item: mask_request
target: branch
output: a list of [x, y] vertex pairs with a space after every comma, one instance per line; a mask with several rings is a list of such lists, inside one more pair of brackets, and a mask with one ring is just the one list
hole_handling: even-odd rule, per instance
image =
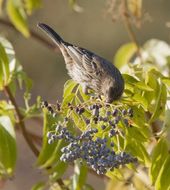
[[20, 111], [15, 99], [10, 90], [8, 86], [5, 86], [4, 89], [4, 91], [6, 95], [12, 103], [15, 109], [16, 113], [16, 114], [18, 118], [19, 123], [18, 123], [21, 129], [23, 135], [27, 143], [36, 157], [39, 155], [39, 152], [35, 145], [33, 143], [27, 132], [24, 121], [23, 120], [24, 118]]
[[140, 50], [140, 46], [138, 42], [135, 34], [132, 28], [131, 22], [129, 18], [130, 18], [128, 12], [127, 3], [126, 5], [126, 0], [122, 0], [122, 15], [124, 22], [124, 24], [127, 30], [129, 36], [132, 41], [136, 45], [137, 51], [137, 53], [140, 59], [141, 59], [141, 64], [142, 62], [142, 58]]
[[[41, 36], [36, 32], [30, 29], [30, 34], [31, 38], [32, 38], [39, 42], [45, 46], [49, 49], [54, 51], [58, 53], [60, 52], [57, 46], [52, 42], [50, 42]], [[15, 31], [16, 32], [20, 33], [11, 22], [4, 19], [0, 18], [0, 24], [5, 26]]]

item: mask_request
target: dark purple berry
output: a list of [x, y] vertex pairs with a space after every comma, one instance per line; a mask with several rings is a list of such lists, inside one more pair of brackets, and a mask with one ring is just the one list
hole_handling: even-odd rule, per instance
[[65, 117], [64, 120], [64, 122], [67, 122], [69, 120], [68, 117]]
[[108, 122], [108, 117], [104, 117], [103, 120], [103, 122]]
[[92, 115], [94, 116], [98, 116], [99, 114], [99, 109], [95, 108], [96, 109], [93, 109]]
[[87, 125], [91, 124], [90, 123], [90, 119], [85, 119], [86, 126]]
[[111, 129], [109, 133], [109, 137], [112, 137], [116, 135], [116, 133], [114, 129]]
[[85, 109], [84, 108], [80, 108], [79, 111], [79, 115], [82, 115], [80, 114], [84, 113]]
[[111, 147], [114, 147], [114, 143], [112, 141], [110, 144]]
[[56, 108], [59, 112], [61, 109], [61, 105], [58, 103], [56, 103]]
[[47, 101], [43, 101], [43, 104], [46, 108], [48, 106], [48, 102]]
[[52, 132], [47, 132], [47, 136], [46, 134], [47, 138], [51, 138], [52, 134], [53, 136]]
[[52, 117], [53, 115], [54, 119], [57, 115], [57, 113], [53, 113]]
[[99, 123], [98, 122], [98, 117], [94, 117], [93, 119], [95, 124]]
[[125, 109], [122, 110], [122, 115], [126, 116], [125, 115], [127, 114], [127, 110]]
[[118, 114], [118, 109], [114, 109], [112, 113], [112, 116], [117, 116]]
[[129, 126], [129, 124], [128, 119], [124, 118], [126, 119], [123, 119], [124, 124], [127, 126]]
[[106, 126], [105, 125], [101, 125], [101, 129], [104, 130], [106, 129]]
[[118, 124], [121, 119], [121, 117], [119, 116], [117, 116], [114, 121], [114, 124]]
[[80, 111], [79, 107], [76, 107], [76, 110], [75, 110], [78, 115], [79, 113], [79, 109]]
[[111, 114], [111, 111], [107, 111], [106, 114], [108, 116], [112, 115]]
[[51, 144], [55, 141], [53, 139], [48, 139], [48, 144]]
[[133, 117], [133, 109], [131, 108], [130, 107], [127, 111], [128, 115], [131, 117]]

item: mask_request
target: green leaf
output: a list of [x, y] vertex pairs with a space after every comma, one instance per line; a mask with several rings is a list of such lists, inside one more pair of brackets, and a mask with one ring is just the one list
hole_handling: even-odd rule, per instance
[[125, 82], [134, 84], [135, 83], [139, 82], [139, 80], [135, 77], [127, 74], [123, 74], [123, 79], [124, 77]]
[[44, 163], [41, 165], [41, 168], [46, 168], [50, 167], [54, 164], [58, 164], [59, 161], [60, 163], [60, 157], [62, 153], [61, 152], [62, 147], [66, 145], [65, 141], [64, 140], [60, 140], [56, 142], [58, 143], [56, 144], [55, 142], [55, 146], [53, 150], [50, 155], [51, 156], [48, 156]]
[[15, 54], [15, 53], [12, 46], [5, 38], [1, 37], [0, 38], [0, 90], [4, 89], [3, 88], [3, 86], [8, 85], [11, 81], [12, 76], [16, 65]]
[[15, 52], [12, 45], [8, 40], [3, 37], [0, 36], [0, 42], [3, 46], [8, 57], [9, 65], [9, 69], [11, 74], [14, 70], [16, 65]]
[[76, 190], [82, 190], [84, 185], [85, 185], [86, 180], [87, 176], [87, 170], [88, 172], [87, 167], [87, 166], [83, 164], [81, 164], [77, 161], [76, 161], [74, 169], [74, 173], [75, 173], [73, 177], [73, 189]]
[[90, 98], [90, 96], [85, 94], [82, 90], [82, 88], [79, 84], [78, 88], [81, 96], [84, 102], [89, 100]]
[[42, 1], [40, 0], [35, 0], [37, 1], [33, 0], [24, 0], [26, 9], [28, 14], [31, 14], [33, 10], [41, 7], [41, 5]]
[[70, 79], [70, 80], [67, 81], [64, 85], [64, 89], [63, 98], [65, 98], [70, 95], [73, 91], [77, 84], [76, 82]]
[[166, 159], [160, 170], [160, 171], [155, 184], [155, 189], [158, 190], [169, 190], [170, 188], [170, 174], [169, 170], [170, 166], [170, 156], [169, 154], [166, 158]]
[[68, 103], [72, 103], [72, 102], [74, 99], [75, 95], [74, 91], [77, 85], [77, 84], [76, 82], [72, 80], [69, 80], [65, 83], [64, 88], [63, 97], [62, 106], [64, 106], [68, 104]]
[[145, 82], [140, 81], [140, 82], [135, 83], [135, 87], [139, 88], [140, 90], [149, 91], [153, 91], [153, 89], [149, 86], [144, 83]]
[[55, 166], [51, 169], [50, 168], [49, 173], [52, 173], [50, 177], [51, 180], [54, 181], [55, 181], [63, 176], [68, 167], [68, 163], [66, 163], [62, 161], [58, 161]]
[[15, 168], [16, 162], [17, 153], [16, 146], [15, 133], [13, 127], [13, 125], [9, 117], [7, 116], [1, 116], [0, 119], [0, 176], [7, 177], [9, 177], [14, 174], [13, 173]]
[[126, 126], [126, 131], [127, 131], [126, 135], [130, 137], [128, 138], [133, 138], [137, 141], [141, 142], [142, 143], [146, 142], [148, 140], [147, 137], [146, 138], [142, 132], [142, 128], [138, 129], [140, 128], [135, 127], [131, 127], [127, 128]]
[[154, 108], [153, 113], [149, 122], [151, 123], [152, 122], [159, 117], [161, 113], [165, 110], [165, 106], [167, 97], [166, 87], [162, 82], [159, 87], [158, 95], [156, 101], [155, 107]]
[[7, 12], [10, 19], [14, 25], [25, 37], [29, 37], [30, 35], [26, 19], [26, 17], [24, 9], [22, 6], [22, 3], [19, 1], [12, 0], [8, 0], [7, 3]]
[[162, 80], [162, 81], [165, 85], [170, 86], [170, 78], [165, 78], [165, 76]]
[[128, 43], [124, 45], [119, 48], [114, 58], [114, 63], [116, 67], [120, 68], [125, 65], [127, 65], [132, 57], [135, 53], [137, 49], [135, 44], [133, 43]]
[[149, 174], [152, 184], [154, 184], [157, 179], [158, 176], [160, 172], [161, 168], [165, 161], [168, 155], [168, 146], [166, 140], [163, 138], [159, 139], [159, 140], [157, 144], [153, 150], [152, 155], [152, 163], [150, 168], [149, 169]]
[[137, 139], [133, 138], [127, 136], [126, 141], [126, 143], [125, 147], [126, 151], [130, 152], [133, 156], [137, 157], [139, 161], [144, 163], [146, 165], [144, 166], [149, 166], [150, 164], [150, 158], [148, 153], [146, 149], [143, 144], [135, 140]]
[[155, 105], [152, 105], [154, 104], [150, 102], [154, 101], [158, 94], [159, 84], [158, 82], [159, 76], [156, 75], [154, 71], [156, 69], [152, 69], [148, 71], [146, 77], [146, 79], [145, 80], [147, 85], [149, 86], [154, 90], [152, 91], [145, 91], [144, 96], [151, 104], [149, 104], [149, 110], [151, 113], [152, 107], [155, 107]]
[[31, 189], [32, 190], [44, 190], [45, 188], [45, 183], [43, 182], [38, 182], [38, 183], [34, 185]]
[[51, 130], [52, 130], [53, 124], [58, 121], [59, 118], [54, 118], [46, 112], [48, 111], [46, 110], [44, 110], [44, 118], [43, 135], [43, 143], [39, 156], [37, 160], [37, 165], [43, 168], [46, 163], [51, 157], [51, 156], [55, 150], [56, 146], [58, 145], [58, 141], [54, 143], [49, 145], [48, 142], [47, 136], [46, 136], [48, 131]]
[[0, 42], [0, 90], [2, 90], [4, 86], [8, 84], [10, 74], [9, 67], [9, 63], [7, 55], [5, 50], [2, 44]]
[[106, 177], [107, 175], [110, 179], [114, 180], [116, 178], [118, 180], [124, 180], [124, 177], [121, 171], [121, 170], [115, 168], [114, 171], [110, 172], [112, 171], [109, 171], [106, 173]]
[[132, 98], [134, 100], [138, 102], [140, 106], [141, 105], [144, 109], [145, 110], [149, 109], [148, 108], [148, 102], [146, 98], [145, 97], [138, 93], [139, 94], [135, 94]]

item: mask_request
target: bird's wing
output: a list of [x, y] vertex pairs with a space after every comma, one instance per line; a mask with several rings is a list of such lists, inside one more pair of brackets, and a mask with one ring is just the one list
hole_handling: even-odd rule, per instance
[[96, 75], [101, 75], [103, 72], [104, 67], [103, 66], [103, 61], [98, 59], [102, 59], [93, 53], [87, 50], [86, 49], [71, 45], [65, 45], [65, 49], [66, 48], [68, 53], [77, 64], [80, 64], [90, 75], [90, 73]]

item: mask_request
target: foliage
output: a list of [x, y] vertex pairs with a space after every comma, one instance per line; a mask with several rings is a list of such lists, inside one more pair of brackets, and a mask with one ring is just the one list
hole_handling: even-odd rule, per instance
[[[74, 163], [74, 167], [73, 176], [63, 181], [62, 178], [67, 171], [70, 163], [64, 162], [60, 159], [62, 154], [61, 150], [69, 144], [63, 139], [57, 139], [51, 145], [48, 138], [49, 132], [55, 132], [56, 125], [65, 123], [69, 132], [77, 136], [87, 130], [89, 126], [97, 131], [93, 139], [105, 137], [109, 143], [114, 142], [114, 150], [116, 153], [127, 152], [138, 160], [137, 164], [130, 163], [124, 166], [120, 166], [112, 171], [108, 170], [105, 174], [111, 181], [107, 184], [107, 189], [127, 189], [127, 187], [132, 185], [137, 189], [147, 189], [166, 190], [170, 189], [170, 161], [168, 137], [170, 124], [169, 115], [170, 80], [169, 76], [170, 70], [169, 66], [170, 46], [165, 42], [155, 39], [147, 41], [140, 49], [140, 56], [136, 56], [138, 49], [134, 42], [122, 45], [115, 54], [114, 61], [117, 67], [124, 73], [125, 87], [123, 97], [119, 100], [107, 105], [102, 96], [102, 100], [83, 93], [81, 87], [72, 80], [68, 80], [64, 85], [62, 102], [55, 105], [49, 104], [45, 105], [43, 109], [39, 106], [42, 102], [41, 98], [37, 96], [37, 102], [30, 106], [32, 81], [23, 70], [22, 66], [16, 58], [14, 50], [9, 41], [0, 36], [0, 91], [8, 97], [0, 99], [0, 179], [7, 179], [14, 175], [17, 158], [16, 134], [17, 126], [21, 128], [23, 135], [33, 152], [38, 155], [36, 163], [37, 169], [45, 170], [48, 176], [48, 181], [38, 182], [31, 189], [36, 190], [49, 188], [54, 189], [94, 189], [86, 181], [87, 173], [91, 171], [84, 161], [81, 165], [79, 158]], [[41, 6], [41, 1], [25, 0], [7, 0], [5, 3], [8, 16], [17, 29], [26, 37], [30, 36], [29, 28], [27, 22], [27, 17], [32, 11]], [[24, 120], [32, 118], [39, 115], [43, 120], [43, 128], [42, 145], [39, 152], [25, 128]], [[121, 113], [121, 117], [116, 125], [117, 135], [109, 136], [111, 121], [115, 122], [115, 116], [110, 115], [116, 108]], [[135, 1], [129, 1], [128, 7], [132, 16], [141, 17], [141, 11], [142, 1], [137, 1], [136, 7], [133, 3]], [[88, 108], [94, 105], [102, 105], [100, 112], [101, 117], [107, 117], [107, 122], [96, 120], [96, 113]], [[16, 97], [19, 91], [24, 91], [23, 98], [25, 105], [20, 108], [16, 102]], [[133, 117], [128, 117], [122, 112], [129, 109], [133, 109]], [[72, 6], [75, 6], [76, 1], [69, 1]], [[143, 178], [150, 178], [147, 182]], [[106, 124], [106, 129], [101, 127]], [[83, 107], [83, 113], [79, 112]]]

